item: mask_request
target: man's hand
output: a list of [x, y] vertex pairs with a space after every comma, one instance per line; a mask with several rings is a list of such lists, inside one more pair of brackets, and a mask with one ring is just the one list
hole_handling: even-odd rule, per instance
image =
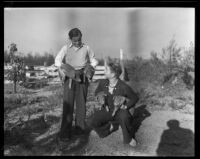
[[118, 109], [117, 110], [116, 106], [113, 112], [112, 115], [113, 117], [116, 113]]
[[93, 76], [95, 72], [94, 66], [93, 68], [90, 64], [87, 64], [85, 68], [84, 69], [84, 73], [86, 77], [87, 77], [89, 81], [91, 81]]
[[127, 106], [123, 104], [124, 105], [119, 106], [119, 104], [117, 107], [116, 105], [112, 114], [113, 117], [119, 109], [121, 109], [126, 110], [127, 108]]
[[101, 110], [105, 109], [108, 113], [109, 111], [109, 107], [106, 105], [102, 105]]
[[59, 66], [58, 70], [61, 81], [64, 82], [65, 78], [65, 74], [61, 68]]
[[123, 104], [120, 108], [124, 110], [128, 109], [127, 108], [127, 106]]
[[126, 97], [120, 96], [121, 95], [117, 96], [114, 96], [113, 101], [114, 99], [114, 106], [116, 106], [121, 107], [124, 103], [126, 101]]
[[107, 106], [105, 107], [107, 112], [109, 112], [109, 107]]
[[123, 104], [126, 102], [127, 98], [119, 95], [118, 96], [114, 96], [113, 101], [114, 99], [114, 107], [115, 107], [113, 112], [112, 115], [113, 117], [119, 109], [125, 109], [123, 110], [127, 109], [127, 106]]

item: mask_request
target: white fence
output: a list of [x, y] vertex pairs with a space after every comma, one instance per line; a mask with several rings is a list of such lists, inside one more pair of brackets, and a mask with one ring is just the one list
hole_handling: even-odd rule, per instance
[[95, 81], [101, 79], [105, 79], [105, 74], [104, 73], [105, 67], [103, 66], [96, 66], [95, 71], [95, 73], [92, 80]]

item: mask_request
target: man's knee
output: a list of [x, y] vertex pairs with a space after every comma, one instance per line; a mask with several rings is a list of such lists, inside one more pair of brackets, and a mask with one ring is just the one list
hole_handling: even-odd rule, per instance
[[93, 113], [93, 115], [89, 117], [88, 122], [87, 122], [90, 127], [97, 127], [98, 123], [101, 118], [97, 115], [94, 115]]
[[123, 121], [127, 121], [128, 120], [130, 115], [127, 110], [120, 110], [117, 115], [120, 120]]
[[105, 112], [106, 111], [99, 111], [95, 112], [92, 116], [91, 115], [88, 121], [88, 124], [94, 127], [97, 127], [103, 123], [106, 123], [111, 120], [111, 115], [110, 114]]
[[89, 118], [87, 121], [87, 125], [91, 128], [95, 127], [95, 120], [93, 118]]

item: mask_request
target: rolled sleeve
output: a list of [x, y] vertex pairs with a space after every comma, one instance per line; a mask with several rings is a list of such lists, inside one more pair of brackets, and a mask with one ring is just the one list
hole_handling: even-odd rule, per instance
[[92, 49], [88, 46], [87, 46], [89, 58], [91, 66], [93, 66], [95, 68], [98, 64], [98, 62], [96, 58], [95, 59], [95, 55]]
[[62, 62], [64, 57], [67, 50], [67, 46], [63, 46], [59, 52], [58, 53], [55, 59], [55, 65], [56, 67], [60, 67], [61, 66], [63, 62]]

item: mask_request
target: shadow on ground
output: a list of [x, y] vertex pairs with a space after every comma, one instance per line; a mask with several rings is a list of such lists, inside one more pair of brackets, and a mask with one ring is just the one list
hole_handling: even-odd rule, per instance
[[58, 138], [58, 132], [48, 136], [45, 138], [36, 143], [34, 151], [36, 152], [37, 150], [37, 155], [54, 155], [65, 156], [78, 155], [82, 155], [84, 152], [84, 147], [87, 145], [89, 136], [89, 132], [86, 134], [78, 135], [74, 135], [76, 134], [75, 129], [72, 129], [72, 136], [70, 140], [65, 142], [60, 142], [60, 140]]
[[193, 132], [189, 129], [181, 128], [179, 125], [179, 121], [177, 120], [170, 120], [167, 123], [167, 127], [168, 125], [169, 129], [163, 131], [160, 142], [157, 149], [157, 155], [160, 156], [194, 156], [194, 136]]
[[[41, 116], [41, 117], [24, 122], [21, 123], [17, 125], [13, 125], [13, 124], [4, 129], [4, 148], [8, 148], [14, 146], [19, 146], [25, 150], [23, 151], [31, 151], [34, 146], [35, 146], [34, 139], [47, 132], [52, 124], [53, 123], [57, 122], [61, 119], [59, 117], [53, 116], [49, 116], [47, 122], [44, 118], [44, 116]], [[18, 152], [14, 152], [14, 154], [21, 155], [16, 153]]]
[[[80, 135], [72, 135], [72, 138], [70, 142], [67, 146], [68, 147], [64, 147], [64, 149], [61, 149], [62, 153], [61, 155], [70, 155], [72, 154], [77, 155], [81, 155], [85, 153], [85, 149], [84, 149], [87, 144], [89, 140], [89, 136], [90, 132], [88, 131], [87, 133]], [[75, 129], [73, 129], [72, 132], [72, 134], [76, 134]]]
[[[72, 137], [70, 141], [71, 142], [67, 142], [62, 145], [58, 142], [58, 137], [59, 125], [60, 117], [50, 115], [45, 118], [44, 120], [44, 116], [24, 122], [23, 121], [23, 124], [14, 125], [16, 126], [11, 125], [10, 128], [4, 129], [4, 150], [8, 150], [10, 151], [9, 156], [15, 155], [16, 156], [20, 155], [39, 156], [48, 155], [46, 156], [53, 155], [80, 155], [84, 153], [84, 147], [88, 142], [88, 141], [90, 130], [87, 131], [87, 133], [78, 135], [76, 132], [76, 129], [72, 128]], [[15, 148], [13, 151], [13, 147], [19, 147], [17, 149]]]

